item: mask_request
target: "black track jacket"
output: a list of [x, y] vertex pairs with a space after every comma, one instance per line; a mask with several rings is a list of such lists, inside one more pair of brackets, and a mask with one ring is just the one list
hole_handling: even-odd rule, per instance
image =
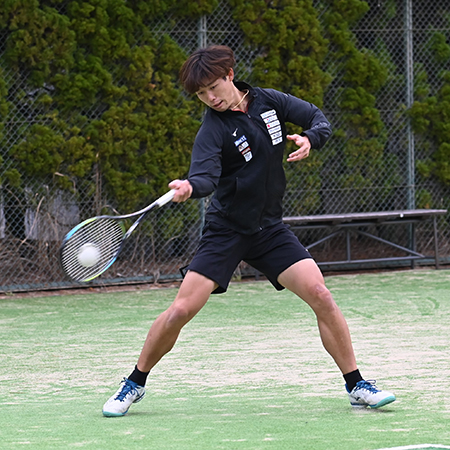
[[254, 88], [242, 82], [236, 82], [236, 87], [241, 90], [249, 89], [250, 102], [247, 113], [228, 110], [222, 113], [209, 108], [194, 143], [188, 179], [193, 188], [192, 198], [201, 198], [215, 192], [206, 215], [206, 221], [219, 223], [243, 234], [254, 234], [263, 228], [282, 222], [282, 199], [285, 191], [286, 181], [283, 165], [284, 152], [286, 144], [286, 122], [290, 122], [301, 127], [311, 143], [311, 148], [318, 149], [323, 146], [331, 134], [331, 127], [324, 115], [316, 106], [290, 95], [271, 89]]

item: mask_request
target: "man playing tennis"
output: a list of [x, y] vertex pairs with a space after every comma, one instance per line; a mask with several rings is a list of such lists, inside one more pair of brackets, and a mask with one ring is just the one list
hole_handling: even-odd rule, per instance
[[[234, 82], [234, 54], [230, 48], [223, 46], [213, 46], [195, 51], [186, 61], [180, 71], [180, 79], [186, 91], [196, 96], [209, 107], [194, 143], [189, 174], [187, 180], [174, 180], [168, 186], [176, 191], [173, 201], [183, 202], [190, 198], [203, 198], [215, 192], [206, 215], [206, 223], [198, 250], [189, 266], [177, 295], [171, 306], [157, 318], [151, 327], [134, 370], [117, 391], [103, 406], [104, 416], [124, 416], [132, 404], [144, 398], [147, 375], [161, 358], [172, 349], [183, 326], [191, 320], [203, 307], [212, 293], [224, 293], [235, 270], [241, 261], [245, 261], [264, 274], [277, 290], [287, 288], [307, 303], [316, 315], [323, 345], [335, 361], [345, 380], [345, 385], [352, 406], [378, 408], [394, 401], [396, 397], [389, 392], [379, 390], [373, 381], [365, 381], [358, 370], [348, 327], [342, 314], [325, 285], [321, 272], [309, 253], [282, 221], [282, 200], [286, 183], [282, 162], [287, 139], [293, 141], [298, 148], [288, 156], [287, 161], [296, 162], [308, 157], [311, 148], [320, 149], [331, 135], [331, 127], [324, 115], [316, 106], [292, 96], [270, 89], [255, 88], [241, 82]], [[286, 121], [302, 128], [301, 134], [286, 135]]]

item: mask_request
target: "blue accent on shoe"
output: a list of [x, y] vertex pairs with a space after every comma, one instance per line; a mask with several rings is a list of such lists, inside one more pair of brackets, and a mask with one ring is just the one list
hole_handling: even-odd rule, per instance
[[376, 393], [381, 391], [378, 389], [377, 388], [374, 381], [370, 382], [372, 381], [360, 380], [362, 381], [357, 382], [356, 387], [361, 388], [359, 389], [364, 389], [373, 393]]
[[116, 395], [115, 400], [124, 401], [125, 398], [127, 394], [136, 392], [137, 394], [137, 390], [138, 384], [126, 378], [123, 380], [124, 384], [121, 390], [117, 396]]
[[119, 417], [123, 416], [127, 413], [129, 408], [123, 413], [112, 413], [107, 411], [103, 411], [103, 416], [108, 417]]

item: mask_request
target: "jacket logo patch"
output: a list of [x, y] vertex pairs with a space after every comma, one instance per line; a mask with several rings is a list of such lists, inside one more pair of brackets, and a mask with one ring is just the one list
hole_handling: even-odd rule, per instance
[[283, 141], [281, 127], [280, 122], [276, 114], [276, 110], [270, 110], [260, 114], [268, 130], [270, 136], [272, 140], [272, 145], [276, 145]]
[[250, 161], [252, 158], [252, 153], [249, 144], [245, 135], [242, 135], [238, 140], [234, 141], [235, 146], [239, 149], [238, 150], [244, 158], [246, 162]]

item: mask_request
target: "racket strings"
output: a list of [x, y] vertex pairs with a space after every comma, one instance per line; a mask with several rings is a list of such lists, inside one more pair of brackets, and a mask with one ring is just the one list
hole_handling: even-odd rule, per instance
[[[122, 221], [104, 218], [94, 218], [84, 222], [75, 228], [65, 243], [61, 251], [61, 261], [63, 269], [70, 278], [79, 281], [88, 281], [106, 270], [114, 261], [122, 243], [125, 230]], [[91, 266], [87, 267], [80, 262], [79, 256], [83, 246], [89, 244], [96, 248], [96, 260]]]

